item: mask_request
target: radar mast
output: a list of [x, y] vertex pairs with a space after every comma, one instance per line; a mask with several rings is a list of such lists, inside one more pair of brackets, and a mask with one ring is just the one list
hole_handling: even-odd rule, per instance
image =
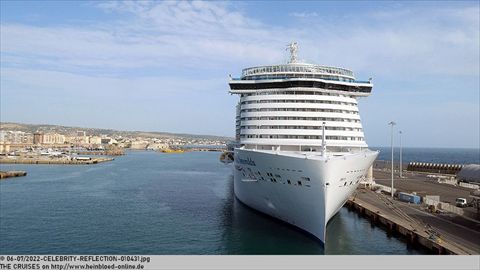
[[297, 54], [298, 46], [297, 42], [293, 42], [287, 45], [287, 50], [290, 50], [290, 59], [289, 63], [296, 63], [297, 61]]

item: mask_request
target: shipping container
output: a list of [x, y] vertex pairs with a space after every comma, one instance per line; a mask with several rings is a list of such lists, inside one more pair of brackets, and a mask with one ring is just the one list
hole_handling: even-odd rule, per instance
[[421, 197], [417, 195], [401, 192], [399, 192], [398, 195], [399, 200], [406, 202], [417, 204], [420, 204], [421, 200]]

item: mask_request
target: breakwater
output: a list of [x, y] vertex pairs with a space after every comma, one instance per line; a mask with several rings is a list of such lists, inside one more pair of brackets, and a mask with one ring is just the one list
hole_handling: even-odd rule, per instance
[[[407, 164], [402, 164], [402, 170], [405, 171], [405, 170], [415, 172], [437, 173], [442, 174], [447, 174], [456, 175], [464, 166], [463, 164], [441, 163], [417, 162], [410, 162]], [[391, 161], [387, 160], [376, 160], [374, 163], [373, 168], [379, 170], [391, 170]], [[398, 161], [395, 161], [393, 165], [394, 172], [400, 170], [400, 166]]]
[[82, 165], [95, 164], [115, 160], [112, 158], [101, 157], [97, 158], [86, 158], [78, 159], [72, 158], [74, 159], [58, 158], [0, 158], [0, 164], [54, 164], [77, 165]]
[[112, 156], [118, 156], [126, 154], [123, 148], [113, 148], [111, 149], [104, 150], [98, 151], [77, 151], [76, 153], [79, 155], [95, 155]]
[[407, 167], [408, 172], [409, 171], [413, 171], [426, 172], [432, 173], [451, 174], [457, 174], [464, 166], [465, 165], [457, 164], [446, 164], [434, 163], [414, 162], [410, 162]]
[[0, 171], [0, 179], [10, 178], [13, 177], [18, 177], [25, 176], [28, 174], [24, 171]]

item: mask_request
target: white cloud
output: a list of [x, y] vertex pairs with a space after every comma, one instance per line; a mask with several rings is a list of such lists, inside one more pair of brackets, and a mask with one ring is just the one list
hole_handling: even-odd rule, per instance
[[302, 18], [317, 17], [320, 15], [316, 12], [295, 12], [288, 14], [293, 17]]
[[127, 69], [179, 67], [183, 68], [239, 66], [281, 62], [286, 59], [284, 45], [294, 39], [300, 42], [300, 56], [310, 62], [349, 67], [361, 73], [368, 72], [376, 75], [388, 72], [427, 74], [479, 74], [479, 58], [478, 7], [454, 8], [434, 8], [413, 10], [407, 9], [367, 13], [354, 17], [338, 19], [336, 23], [326, 23], [316, 11], [290, 13], [291, 16], [302, 17], [306, 25], [301, 24], [284, 27], [268, 25], [235, 10], [225, 2], [120, 1], [99, 3], [98, 7], [108, 12], [120, 14], [122, 20], [106, 22], [93, 26], [70, 25], [41, 27], [21, 24], [3, 24], [1, 34], [2, 62], [17, 66], [38, 66], [49, 69], [79, 72], [87, 70], [113, 72]]
[[389, 76], [393, 74], [397, 76], [452, 75], [461, 75], [474, 76], [479, 74], [479, 24], [478, 7], [458, 8], [430, 8], [411, 9], [367, 13], [360, 16], [342, 20], [335, 24], [326, 24], [321, 20], [315, 19], [309, 20], [310, 31], [317, 33], [306, 40], [307, 45], [306, 52], [312, 58], [324, 62], [345, 65], [363, 73], [368, 72], [373, 75]]
[[16, 24], [3, 24], [1, 34], [1, 50], [11, 63], [20, 65], [25, 62], [35, 65], [50, 66], [59, 69], [77, 68], [98, 69], [111, 68], [115, 69], [176, 66], [185, 67], [212, 66], [216, 67], [229, 63], [247, 63], [261, 59], [268, 62], [281, 57], [283, 51], [271, 50], [270, 43], [284, 42], [270, 33], [267, 27], [261, 27], [259, 22], [248, 18], [237, 12], [228, 10], [222, 3], [204, 2], [173, 2], [169, 1], [159, 2], [101, 2], [100, 7], [111, 12], [126, 13], [122, 22], [115, 21], [105, 25], [89, 26], [52, 26], [44, 27]]

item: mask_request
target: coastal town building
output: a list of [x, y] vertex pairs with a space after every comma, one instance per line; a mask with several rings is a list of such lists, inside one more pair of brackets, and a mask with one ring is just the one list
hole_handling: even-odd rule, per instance
[[64, 144], [65, 142], [65, 136], [60, 134], [54, 133], [48, 133], [43, 135], [43, 144]]
[[2, 142], [16, 144], [32, 143], [33, 139], [33, 135], [30, 133], [25, 132], [21, 131], [6, 131], [2, 130], [1, 132], [0, 130], [0, 142]]
[[0, 153], [8, 153], [19, 150], [26, 151], [29, 149], [55, 148], [60, 149], [77, 148], [92, 149], [106, 149], [109, 147], [113, 147], [124, 149], [151, 150], [179, 149], [183, 148], [192, 149], [204, 146], [222, 147], [226, 144], [225, 140], [213, 138], [169, 136], [156, 137], [140, 136], [128, 136], [113, 134], [89, 134], [84, 131], [70, 131], [60, 128], [58, 129], [41, 129], [32, 133], [16, 130], [0, 130]]

